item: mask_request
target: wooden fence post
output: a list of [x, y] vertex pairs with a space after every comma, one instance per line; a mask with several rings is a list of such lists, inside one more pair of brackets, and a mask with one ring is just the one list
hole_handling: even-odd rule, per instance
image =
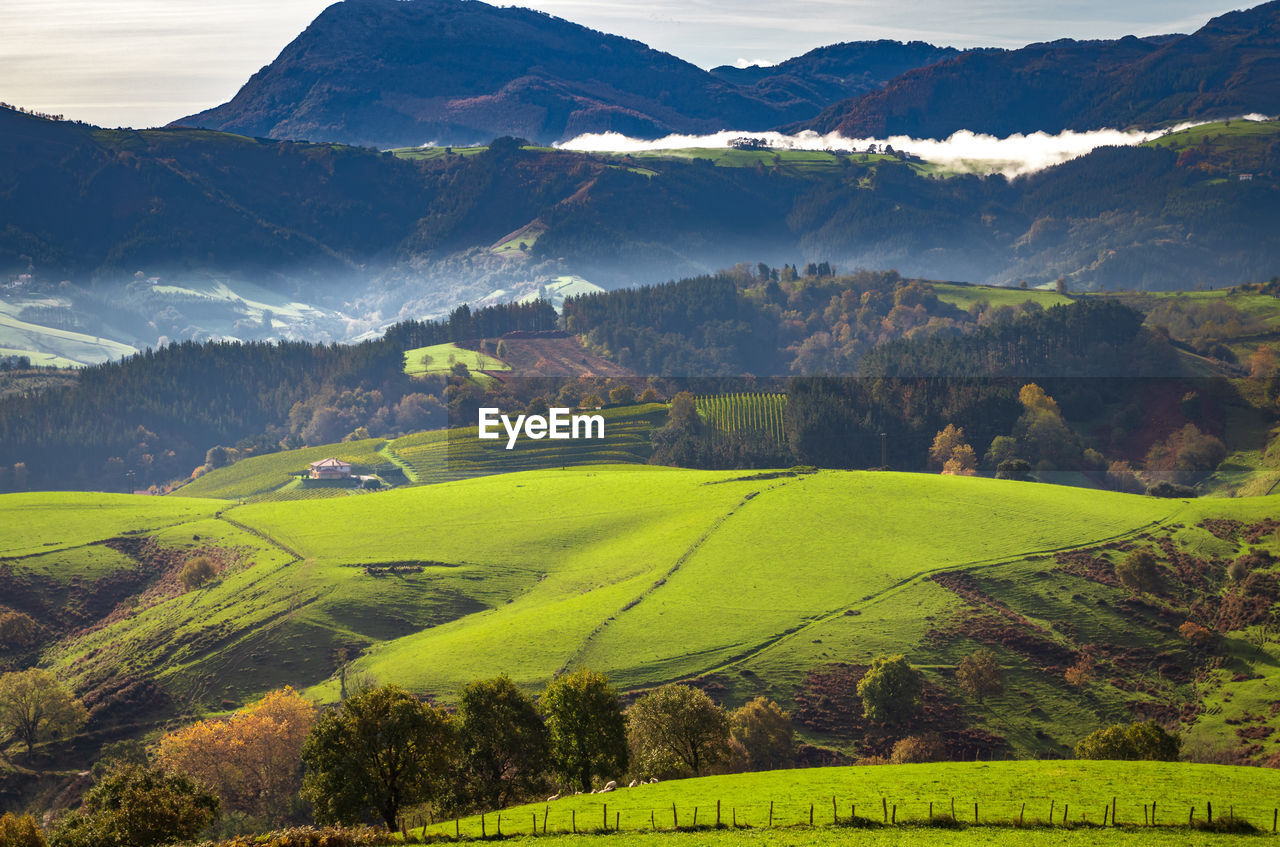
[[536, 835], [538, 831], [537, 817], [536, 812], [532, 812], [532, 834]]
[[460, 818], [456, 817], [455, 820], [455, 838], [460, 838]]
[[573, 833], [577, 835], [576, 824], [576, 809], [571, 811], [571, 824]]
[[896, 803], [892, 805], [891, 816], [891, 824], [896, 826]]
[[615, 832], [620, 832], [620, 812], [615, 812]]
[[497, 836], [501, 838], [501, 813], [499, 812], [497, 816]]
[[485, 816], [483, 812], [481, 817], [482, 833], [482, 838], [486, 837]]
[[1157, 801], [1153, 800], [1151, 804], [1151, 825], [1156, 827], [1156, 805]]
[[655, 815], [652, 809], [651, 812], [651, 827], [653, 831], [656, 831], [656, 824]]
[[1051, 803], [1049, 813], [1049, 824], [1052, 825], [1054, 818], [1054, 808], [1055, 800], [1051, 799]]
[[1023, 802], [1021, 806], [1020, 814], [1019, 819], [1019, 826], [1022, 826], [1024, 822], [1025, 812], [1025, 802]]
[[809, 825], [811, 826], [813, 825], [814, 807], [812, 803], [810, 804], [809, 821]]
[[886, 824], [888, 821], [888, 809], [887, 798], [882, 797], [882, 805], [883, 819]]
[[678, 815], [675, 802], [672, 806], [673, 820], [673, 829], [678, 829]]
[[607, 802], [602, 806], [603, 826], [603, 831], [608, 832], [609, 828], [608, 827]]
[[1116, 824], [1116, 798], [1117, 797], [1113, 796], [1111, 807], [1111, 825], [1114, 827]]
[[1211, 801], [1207, 801], [1207, 823], [1212, 824], [1213, 820], [1212, 806]]
[[721, 800], [718, 799], [717, 801], [716, 828], [720, 827], [721, 823]]
[[933, 803], [934, 802], [930, 801], [929, 806], [929, 820], [931, 824], [933, 821]]
[[838, 820], [837, 801], [835, 796], [833, 795], [832, 799], [833, 813], [833, 825], [838, 824]]
[[1063, 823], [1064, 827], [1068, 821], [1068, 816], [1069, 804], [1064, 804]]
[[955, 802], [953, 796], [950, 800], [951, 812], [951, 816], [954, 823], [956, 821]]
[[771, 829], [773, 820], [774, 812], [774, 802], [775, 801], [771, 800], [769, 810], [769, 818], [768, 825]]
[[542, 830], [545, 836], [547, 829], [547, 825], [549, 813], [549, 806], [544, 806], [544, 814]]
[[976, 825], [979, 819], [978, 804], [975, 800], [974, 807], [974, 821]]

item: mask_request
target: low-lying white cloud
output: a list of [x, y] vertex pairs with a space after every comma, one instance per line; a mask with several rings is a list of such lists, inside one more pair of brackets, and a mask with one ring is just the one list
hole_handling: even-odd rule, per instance
[[[775, 132], [746, 132], [724, 131], [707, 135], [671, 135], [655, 140], [629, 138], [617, 133], [585, 134], [557, 145], [563, 149], [590, 152], [634, 153], [695, 148], [727, 148], [742, 138], [760, 139], [775, 150], [817, 150], [833, 152], [862, 152], [874, 144], [878, 151], [891, 147], [947, 169], [980, 174], [1000, 173], [1012, 178], [1036, 172], [1087, 154], [1102, 146], [1131, 146], [1203, 123], [1189, 122], [1165, 130], [1151, 131], [1107, 129], [1080, 132], [1069, 130], [1056, 134], [1041, 132], [1011, 135], [1003, 138], [962, 129], [943, 140], [913, 138], [903, 135], [882, 138], [848, 138], [836, 133], [822, 135], [808, 130], [791, 136]], [[1252, 113], [1237, 120], [1269, 120], [1267, 116]]]

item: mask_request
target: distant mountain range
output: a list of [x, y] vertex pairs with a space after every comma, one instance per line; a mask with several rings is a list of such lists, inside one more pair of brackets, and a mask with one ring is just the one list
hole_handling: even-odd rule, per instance
[[874, 138], [897, 134], [941, 138], [963, 128], [999, 135], [1021, 132], [1164, 125], [1184, 120], [1224, 118], [1255, 112], [1280, 114], [1280, 1], [1217, 17], [1193, 34], [1097, 41], [1062, 40], [1013, 50], [959, 50], [917, 42], [874, 41], [831, 44], [771, 67], [718, 67], [708, 71], [633, 40], [599, 32], [540, 12], [467, 0], [344, 0], [329, 7], [272, 62], [252, 77], [230, 102], [174, 122], [258, 137], [335, 142], [386, 148], [432, 143], [460, 146], [511, 134], [543, 145], [587, 133], [613, 132], [650, 139], [673, 133], [705, 134], [727, 129], [750, 132], [780, 128]]
[[385, 148], [435, 143], [460, 145], [512, 134], [544, 144], [586, 133], [610, 131], [641, 137], [735, 129], [751, 131], [811, 118], [836, 101], [876, 89], [906, 71], [956, 55], [958, 51], [916, 42], [861, 42], [824, 47], [774, 67], [706, 70], [632, 40], [606, 34], [529, 9], [495, 7], [476, 0], [345, 0], [328, 8], [271, 63], [252, 77], [230, 102], [174, 123], [263, 137], [334, 141]]
[[1251, 113], [1280, 114], [1280, 2], [1271, 2], [1249, 10], [1221, 15], [1191, 35], [1140, 39], [1131, 36], [1115, 41], [1058, 41], [1010, 51], [972, 51], [903, 74], [883, 88], [827, 108], [816, 120], [798, 123], [790, 129], [838, 132], [849, 137], [883, 137], [900, 134], [941, 139], [963, 128], [1003, 136], [1018, 132], [1084, 130], [1107, 127], [1160, 126], [1187, 120], [1228, 118]]

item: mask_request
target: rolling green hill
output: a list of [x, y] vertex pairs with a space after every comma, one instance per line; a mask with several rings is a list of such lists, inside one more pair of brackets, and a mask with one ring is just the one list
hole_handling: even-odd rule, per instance
[[[802, 734], [812, 742], [849, 752], [863, 748], [858, 716], [850, 711], [856, 679], [875, 654], [903, 652], [926, 673], [926, 727], [947, 733], [964, 749], [1058, 754], [1101, 723], [1146, 714], [1183, 722], [1209, 748], [1248, 749], [1255, 761], [1280, 751], [1276, 738], [1249, 739], [1231, 730], [1258, 717], [1229, 703], [1263, 704], [1280, 696], [1269, 643], [1263, 651], [1245, 649], [1258, 633], [1245, 590], [1225, 579], [1225, 563], [1249, 550], [1280, 552], [1274, 520], [1280, 498], [1180, 501], [1006, 481], [873, 472], [770, 473], [708, 472], [616, 465], [533, 471], [337, 499], [258, 503], [117, 497], [42, 495], [0, 496], [0, 572], [24, 590], [4, 603], [21, 607], [69, 583], [41, 553], [62, 550], [56, 568], [84, 574], [71, 588], [85, 596], [112, 568], [145, 572], [140, 596], [99, 625], [46, 642], [42, 660], [87, 689], [121, 677], [154, 679], [178, 709], [237, 703], [275, 686], [293, 684], [326, 701], [337, 696], [336, 668], [356, 656], [348, 670], [450, 701], [468, 680], [505, 672], [533, 691], [564, 668], [594, 666], [627, 690], [692, 678], [730, 705], [764, 693], [793, 709]], [[1006, 674], [1005, 692], [978, 707], [958, 692], [951, 668], [976, 645], [993, 648]], [[1117, 586], [1111, 565], [1137, 546], [1153, 549], [1162, 562], [1159, 595], [1135, 596]], [[209, 587], [183, 593], [172, 571], [197, 551], [217, 557], [221, 574]], [[1220, 651], [1207, 653], [1178, 636], [1177, 625], [1193, 617], [1221, 630]], [[1087, 654], [1096, 672], [1082, 689], [1066, 684], [1062, 670]], [[1273, 560], [1263, 557], [1248, 591], [1271, 591]], [[142, 533], [156, 538], [155, 550], [119, 543]], [[1218, 655], [1219, 670], [1193, 680]]]
[[[879, 829], [889, 811], [901, 827], [936, 819], [950, 819], [953, 807], [958, 823], [973, 824], [976, 802], [980, 823], [1007, 825], [1021, 814], [1029, 827], [1046, 827], [1053, 803], [1053, 831], [1035, 831], [1036, 839], [1017, 840], [1018, 831], [933, 829], [913, 833], [925, 843], [996, 843], [1034, 843], [1109, 844], [1160, 838], [1157, 832], [1103, 830], [1091, 839], [1080, 823], [1101, 824], [1104, 808], [1116, 799], [1116, 818], [1123, 827], [1144, 824], [1145, 807], [1155, 800], [1158, 825], [1186, 824], [1190, 807], [1202, 821], [1209, 801], [1219, 818], [1229, 813], [1269, 830], [1280, 772], [1236, 767], [1145, 762], [1019, 761], [828, 768], [748, 773], [661, 782], [599, 795], [586, 794], [502, 810], [503, 834], [529, 834], [535, 814], [540, 827], [545, 814], [548, 832], [596, 832], [602, 829], [606, 805], [610, 831], [617, 824], [627, 843], [664, 844], [705, 843], [712, 831], [674, 838], [651, 834], [656, 830], [672, 830], [673, 818], [682, 827], [693, 827], [695, 808], [699, 827], [714, 826], [719, 805], [721, 824], [752, 828], [722, 834], [767, 844], [821, 844], [829, 833], [850, 844], [856, 836], [831, 825], [837, 821], [847, 827], [852, 812], [861, 820], [855, 843], [904, 843], [909, 831]], [[479, 816], [423, 828], [423, 835], [479, 837], [482, 831]], [[495, 835], [496, 817], [488, 814], [486, 834]], [[760, 829], [768, 827], [771, 807], [774, 827], [766, 836]], [[1069, 818], [1070, 828], [1062, 825], [1064, 806]], [[811, 803], [815, 828], [809, 828]]]

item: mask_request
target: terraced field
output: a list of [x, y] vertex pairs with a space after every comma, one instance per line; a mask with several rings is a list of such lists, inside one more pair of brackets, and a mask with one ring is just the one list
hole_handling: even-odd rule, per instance
[[432, 431], [406, 436], [390, 443], [390, 451], [407, 465], [419, 483], [436, 483], [487, 475], [538, 469], [608, 463], [644, 463], [652, 452], [648, 433], [665, 419], [667, 408], [663, 403], [603, 409], [599, 412], [605, 419], [605, 440], [560, 441], [520, 439], [511, 450], [507, 450], [505, 437], [496, 441], [480, 441], [476, 427]]

